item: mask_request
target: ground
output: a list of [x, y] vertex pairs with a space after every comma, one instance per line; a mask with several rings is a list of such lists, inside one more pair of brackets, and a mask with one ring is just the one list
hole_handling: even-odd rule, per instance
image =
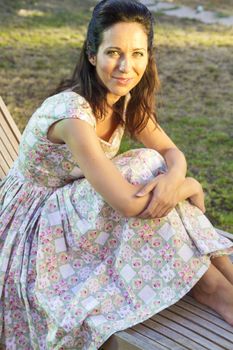
[[[195, 176], [203, 185], [206, 195], [207, 215], [217, 227], [233, 232], [233, 166], [232, 162], [233, 156], [232, 118], [233, 104], [232, 98], [233, 84], [233, 28], [203, 24], [199, 22], [169, 17], [160, 14], [155, 17], [155, 40], [156, 56], [161, 83], [161, 91], [158, 97], [158, 112], [159, 122], [188, 158], [189, 175]], [[7, 2], [0, 0], [0, 71], [1, 77], [0, 88], [1, 94], [17, 124], [22, 132], [32, 113], [53, 90], [61, 79], [70, 76], [78, 56], [79, 50], [83, 42], [87, 24], [96, 1], [66, 0], [50, 0], [45, 2], [41, 0], [11, 0]], [[207, 1], [208, 5], [220, 12], [230, 9], [230, 2]], [[126, 138], [121, 146], [121, 151], [140, 146]], [[182, 0], [178, 3], [192, 6], [199, 1]]]
[[203, 6], [205, 10], [212, 11], [216, 12], [219, 17], [226, 17], [232, 15], [233, 15], [233, 0], [226, 0], [222, 1], [216, 0], [207, 0], [203, 1], [199, 0], [168, 0], [168, 2], [175, 3], [182, 5], [188, 6], [194, 8], [198, 6]]

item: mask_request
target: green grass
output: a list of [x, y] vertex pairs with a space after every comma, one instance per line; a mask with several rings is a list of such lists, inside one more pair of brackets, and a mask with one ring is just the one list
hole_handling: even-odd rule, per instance
[[[232, 178], [233, 170], [232, 114], [233, 108], [232, 96], [233, 86], [233, 29], [214, 25], [205, 25], [195, 21], [185, 20], [160, 15], [156, 17], [155, 36], [156, 56], [162, 87], [158, 99], [158, 108], [159, 122], [175, 142], [186, 155], [188, 161], [189, 173], [202, 182], [206, 193], [207, 215], [215, 225], [223, 229], [233, 232], [233, 182]], [[61, 79], [70, 75], [78, 58], [78, 53], [84, 39], [87, 22], [91, 14], [90, 8], [95, 5], [94, 1], [67, 0], [33, 1], [7, 1], [0, 0], [0, 56], [1, 94], [9, 108], [21, 131], [23, 130], [32, 113], [55, 87]], [[140, 146], [133, 141], [125, 138], [121, 147], [121, 151]]]

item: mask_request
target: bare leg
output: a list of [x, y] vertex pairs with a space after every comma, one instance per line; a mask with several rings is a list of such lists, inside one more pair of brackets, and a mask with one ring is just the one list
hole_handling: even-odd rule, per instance
[[195, 299], [201, 303], [207, 305], [222, 316], [226, 322], [233, 326], [233, 286], [214, 265], [211, 264], [208, 270], [193, 288], [192, 290], [192, 294]]
[[226, 256], [216, 257], [211, 259], [212, 264], [227, 278], [229, 282], [233, 285], [233, 265], [229, 257], [225, 255]]

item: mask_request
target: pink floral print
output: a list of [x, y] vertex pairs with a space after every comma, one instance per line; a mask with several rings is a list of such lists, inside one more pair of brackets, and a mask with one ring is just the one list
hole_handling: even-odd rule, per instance
[[[228, 254], [233, 253], [232, 242], [219, 236], [204, 215], [187, 201], [180, 203], [167, 217], [160, 220], [154, 219], [125, 218], [109, 206], [83, 177], [82, 172], [66, 145], [53, 144], [47, 138], [48, 129], [54, 122], [66, 118], [79, 118], [87, 122], [95, 129], [96, 123], [89, 104], [80, 96], [73, 92], [63, 92], [47, 99], [31, 118], [23, 134], [19, 156], [9, 174], [0, 184], [0, 320], [1, 342], [7, 350], [60, 350], [64, 349], [89, 350], [98, 349], [112, 333], [143, 321], [174, 303], [190, 290], [208, 268], [211, 255]], [[112, 160], [126, 179], [133, 184], [144, 184], [167, 169], [162, 158], [155, 150], [145, 149], [132, 150], [116, 157], [124, 130], [124, 126], [119, 126], [112, 136], [109, 142], [99, 140], [106, 156]]]

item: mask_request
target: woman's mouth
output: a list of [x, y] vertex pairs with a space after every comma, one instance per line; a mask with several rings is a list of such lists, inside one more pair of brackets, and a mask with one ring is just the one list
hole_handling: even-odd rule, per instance
[[114, 81], [115, 79], [119, 85], [128, 85], [131, 81], [132, 83], [133, 78], [125, 78], [117, 77], [113, 77]]

